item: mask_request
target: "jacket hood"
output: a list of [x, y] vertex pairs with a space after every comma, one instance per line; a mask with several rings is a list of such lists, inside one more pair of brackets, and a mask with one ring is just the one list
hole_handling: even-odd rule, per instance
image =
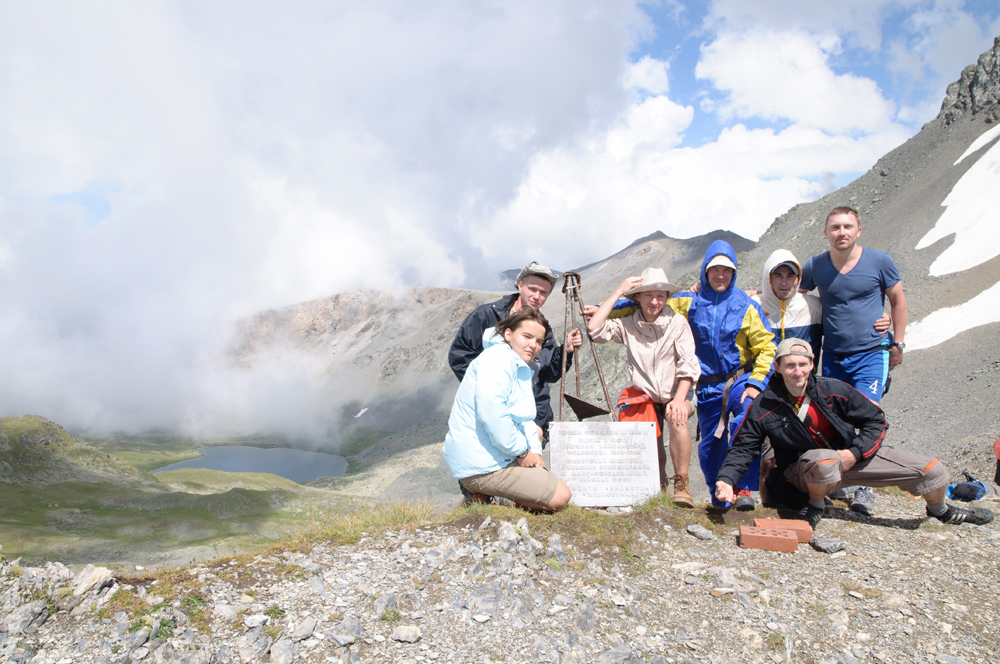
[[[773, 269], [780, 264], [789, 262], [795, 264], [798, 268], [801, 276], [801, 264], [791, 251], [784, 249], [778, 249], [771, 254], [766, 261], [763, 268], [761, 288], [761, 305], [768, 313], [782, 310], [781, 300], [775, 294], [770, 283], [770, 274]], [[790, 300], [794, 298], [796, 294], [794, 292]]]
[[491, 326], [484, 330], [482, 339], [483, 345], [483, 350], [499, 344], [506, 344], [503, 338], [497, 334], [494, 326]]
[[[723, 240], [716, 240], [710, 245], [706, 251], [701, 268], [701, 292], [706, 294], [710, 292], [714, 292], [708, 281], [706, 272], [707, 266], [711, 259], [720, 254], [724, 255], [730, 259], [734, 265], [738, 265], [735, 251], [729, 243]], [[722, 293], [722, 295], [727, 295], [732, 292], [735, 287], [737, 274], [734, 273], [733, 278], [727, 290]]]

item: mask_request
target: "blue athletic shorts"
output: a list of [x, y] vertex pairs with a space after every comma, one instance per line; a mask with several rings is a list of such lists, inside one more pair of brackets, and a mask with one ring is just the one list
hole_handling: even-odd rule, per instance
[[888, 350], [875, 350], [846, 356], [837, 356], [824, 350], [822, 358], [823, 375], [837, 379], [850, 384], [871, 400], [877, 403], [881, 400], [885, 387], [889, 366], [889, 355]]

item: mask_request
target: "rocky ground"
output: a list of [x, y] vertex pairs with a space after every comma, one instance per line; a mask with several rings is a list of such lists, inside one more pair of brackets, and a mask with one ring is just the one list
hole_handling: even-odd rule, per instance
[[[734, 533], [755, 514], [706, 515], [704, 511], [658, 506], [610, 513], [572, 509], [557, 516], [539, 516], [494, 506], [459, 511], [443, 522], [367, 532], [354, 544], [318, 541], [168, 572], [125, 577], [92, 566], [74, 573], [55, 562], [40, 568], [21, 568], [16, 560], [0, 562], [0, 661], [69, 664], [73, 662], [514, 662], [932, 662], [948, 664], [998, 661], [995, 629], [1000, 599], [1000, 524], [947, 526], [923, 519], [922, 502], [894, 492], [879, 492], [879, 516], [865, 521], [836, 505], [819, 526], [818, 535], [843, 539], [847, 550], [830, 555], [800, 544], [795, 554], [740, 549]], [[687, 526], [705, 526], [712, 539], [697, 539]]]

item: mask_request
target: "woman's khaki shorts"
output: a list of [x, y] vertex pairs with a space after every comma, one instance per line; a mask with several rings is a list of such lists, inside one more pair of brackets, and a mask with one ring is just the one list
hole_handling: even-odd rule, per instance
[[471, 476], [459, 480], [470, 492], [506, 498], [518, 503], [531, 503], [539, 505], [546, 505], [551, 501], [558, 486], [559, 479], [547, 469], [539, 466], [523, 468], [515, 461], [506, 468], [490, 473]]

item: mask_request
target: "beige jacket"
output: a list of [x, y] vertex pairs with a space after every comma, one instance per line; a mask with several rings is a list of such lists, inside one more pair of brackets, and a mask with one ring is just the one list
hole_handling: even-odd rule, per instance
[[696, 356], [693, 336], [686, 318], [674, 312], [665, 306], [659, 317], [652, 323], [645, 322], [641, 311], [636, 311], [633, 315], [618, 319], [609, 319], [591, 335], [596, 343], [616, 342], [625, 344], [628, 355], [628, 367], [633, 385], [651, 397], [654, 402], [665, 403], [673, 398], [680, 378], [690, 378], [695, 385], [700, 377], [700, 365]]

